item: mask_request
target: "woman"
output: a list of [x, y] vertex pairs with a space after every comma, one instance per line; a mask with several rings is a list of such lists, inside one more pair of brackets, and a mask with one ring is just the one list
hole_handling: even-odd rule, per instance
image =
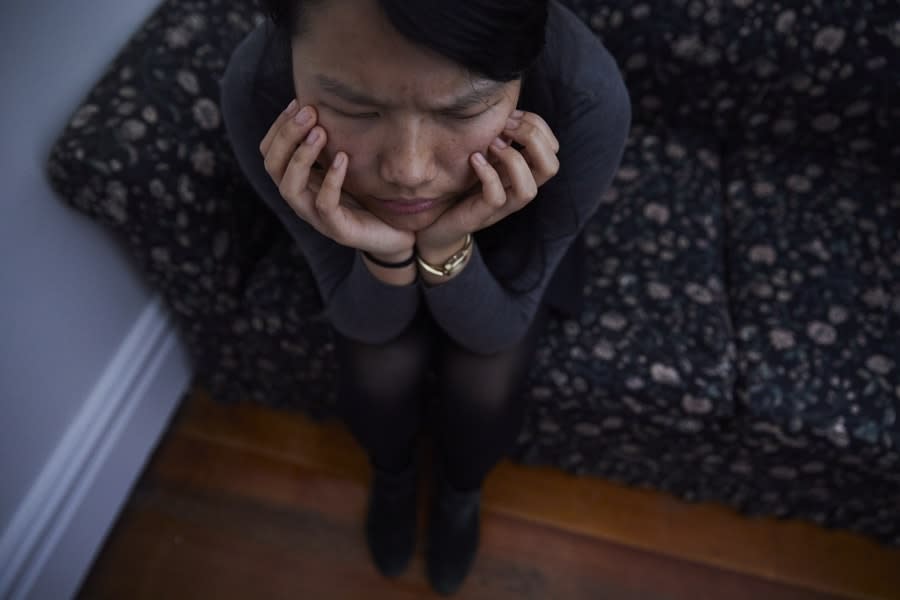
[[[334, 332], [341, 373], [337, 408], [368, 455], [374, 475], [366, 520], [367, 543], [377, 568], [388, 577], [402, 573], [414, 551], [416, 520], [416, 441], [422, 413], [432, 414], [436, 445], [436, 492], [430, 515], [426, 558], [429, 581], [438, 592], [451, 593], [462, 583], [474, 560], [479, 538], [480, 489], [487, 475], [514, 442], [527, 409], [521, 389], [549, 308], [576, 315], [582, 286], [580, 229], [596, 210], [620, 160], [630, 122], [630, 104], [616, 64], [592, 33], [564, 7], [546, 0], [419, 0], [270, 0], [264, 3], [271, 18], [238, 46], [225, 73], [222, 92], [225, 122], [239, 162], [260, 197], [277, 213], [307, 259]], [[432, 372], [439, 395], [431, 406], [423, 397], [423, 381]]]

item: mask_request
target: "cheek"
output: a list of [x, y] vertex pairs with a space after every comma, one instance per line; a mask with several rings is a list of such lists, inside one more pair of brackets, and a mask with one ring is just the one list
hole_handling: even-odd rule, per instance
[[327, 142], [320, 155], [320, 160], [330, 163], [337, 151], [342, 150], [347, 151], [346, 134], [338, 128], [326, 118], [319, 111], [318, 125], [324, 129], [327, 135]]
[[505, 119], [501, 122], [492, 121], [480, 127], [474, 129], [461, 137], [453, 147], [456, 157], [454, 162], [460, 165], [461, 168], [471, 172], [474, 178], [475, 175], [469, 164], [469, 157], [476, 152], [480, 152], [486, 156], [491, 162], [491, 156], [488, 149], [492, 141], [501, 134], [505, 127]]
[[490, 123], [481, 131], [478, 137], [479, 148], [483, 151], [487, 149], [487, 148], [495, 138], [501, 135], [505, 128], [506, 122], [506, 116], [501, 119], [492, 119]]
[[506, 113], [498, 111], [497, 116], [493, 115], [468, 135], [468, 141], [469, 153], [482, 152], [491, 162], [492, 156], [488, 149], [495, 138], [500, 137], [506, 126]]
[[355, 132], [349, 131], [333, 124], [329, 126], [328, 122], [321, 122], [321, 126], [325, 129], [328, 134], [327, 142], [319, 156], [319, 162], [325, 166], [330, 166], [335, 155], [340, 151], [350, 156], [350, 162], [344, 185], [345, 190], [352, 195], [359, 195], [372, 192], [372, 185], [373, 175], [376, 171], [375, 157], [377, 150], [367, 136], [362, 136]]
[[339, 123], [331, 122], [327, 119], [320, 116], [319, 125], [327, 132], [327, 142], [320, 155], [320, 161], [330, 165], [337, 152], [342, 151], [350, 156], [350, 169], [348, 175], [352, 176], [359, 173], [367, 158], [372, 155], [366, 139], [345, 127], [341, 127]]

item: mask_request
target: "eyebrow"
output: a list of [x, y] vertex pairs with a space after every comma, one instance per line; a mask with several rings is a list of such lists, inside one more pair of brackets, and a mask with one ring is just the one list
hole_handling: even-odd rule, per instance
[[[325, 91], [349, 103], [383, 109], [391, 108], [393, 103], [373, 97], [362, 91], [357, 90], [345, 83], [326, 75], [319, 74], [315, 78], [320, 87]], [[486, 85], [475, 87], [444, 105], [438, 105], [432, 108], [437, 112], [444, 112], [449, 113], [463, 111], [479, 103], [483, 103], [497, 92], [505, 83], [490, 80]]]

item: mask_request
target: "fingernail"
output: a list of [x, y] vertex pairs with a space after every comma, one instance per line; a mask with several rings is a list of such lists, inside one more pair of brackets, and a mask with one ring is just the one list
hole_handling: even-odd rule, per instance
[[519, 119], [523, 117], [525, 113], [521, 110], [516, 110], [511, 113], [511, 117], [515, 119]]
[[493, 141], [491, 145], [497, 149], [503, 149], [507, 147], [507, 143], [499, 137], [498, 137], [493, 140]]
[[318, 128], [314, 128], [308, 135], [306, 138], [306, 143], [310, 145], [314, 145], [319, 139], [321, 134]]
[[304, 125], [308, 123], [312, 117], [312, 111], [308, 107], [304, 107], [294, 118], [295, 122], [299, 125]]
[[506, 125], [506, 129], [516, 129], [520, 126], [521, 122], [521, 121], [510, 118], [510, 119], [507, 120]]
[[345, 159], [345, 155], [342, 153], [338, 153], [335, 157], [333, 163], [334, 168], [339, 169], [344, 165]]
[[289, 104], [284, 111], [287, 114], [291, 114], [297, 109], [298, 105], [297, 99], [293, 99]]
[[474, 155], [474, 159], [476, 163], [482, 166], [486, 166], [487, 162], [485, 158], [480, 152], [476, 152]]

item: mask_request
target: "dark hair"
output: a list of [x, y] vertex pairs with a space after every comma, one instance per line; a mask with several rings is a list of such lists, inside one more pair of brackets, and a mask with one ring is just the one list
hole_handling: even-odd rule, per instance
[[[378, 0], [379, 5], [395, 29], [404, 37], [414, 43], [438, 53], [476, 74], [493, 80], [505, 82], [521, 78], [533, 64], [543, 49], [548, 11], [548, 0]], [[322, 4], [323, 0], [262, 0], [262, 5], [275, 26], [291, 36], [302, 35], [306, 26], [307, 9]]]

